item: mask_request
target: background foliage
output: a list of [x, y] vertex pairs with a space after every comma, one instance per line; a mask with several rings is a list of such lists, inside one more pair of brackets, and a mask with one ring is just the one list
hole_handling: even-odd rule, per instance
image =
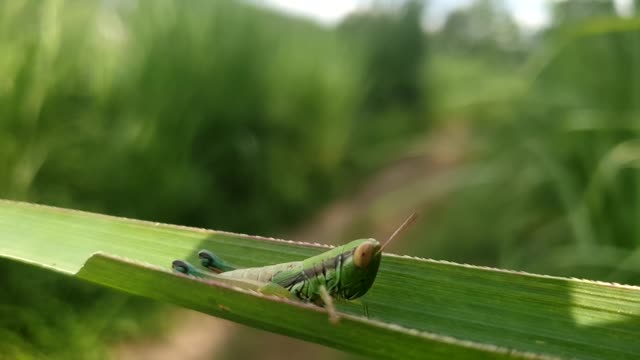
[[[359, 214], [357, 224], [342, 235], [370, 233], [368, 225], [389, 221], [417, 207], [424, 210], [424, 218], [404, 242], [403, 252], [440, 259], [639, 284], [639, 188], [640, 24], [637, 17], [620, 18], [611, 1], [573, 1], [553, 3], [551, 24], [535, 33], [518, 28], [501, 1], [481, 0], [452, 13], [438, 31], [424, 32], [424, 13], [430, 9], [417, 1], [360, 12], [331, 28], [239, 1], [42, 1], [20, 0], [0, 3], [0, 175], [0, 197], [171, 223], [274, 236], [283, 235], [338, 197], [349, 197], [372, 175], [398, 158], [435, 157], [422, 149], [438, 141], [460, 153], [447, 165], [398, 185]], [[0, 259], [2, 293], [0, 309], [0, 353], [30, 357], [103, 358], [110, 344], [125, 338], [149, 336], [149, 328], [158, 329], [160, 310], [144, 312], [152, 304]], [[449, 128], [462, 129], [463, 137], [449, 136]]]

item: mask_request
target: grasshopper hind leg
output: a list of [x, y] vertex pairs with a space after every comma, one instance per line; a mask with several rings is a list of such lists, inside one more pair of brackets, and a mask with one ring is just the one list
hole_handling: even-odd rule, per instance
[[178, 259], [172, 262], [172, 267], [175, 272], [203, 279], [210, 279], [216, 276], [210, 271], [200, 269], [186, 261]]
[[230, 265], [221, 259], [213, 253], [207, 250], [200, 250], [198, 253], [198, 257], [203, 267], [208, 269], [213, 272], [218, 273], [235, 270], [237, 268]]
[[198, 277], [206, 277], [206, 274], [199, 270], [191, 264], [185, 261], [181, 260], [174, 260], [172, 263], [172, 267], [175, 272], [187, 275]]
[[206, 250], [202, 250], [198, 252], [198, 257], [202, 266], [209, 270], [209, 271], [198, 269], [193, 265], [186, 261], [178, 259], [173, 261], [172, 267], [175, 272], [202, 278], [211, 277], [213, 273], [220, 273], [237, 269], [225, 262], [214, 254]]

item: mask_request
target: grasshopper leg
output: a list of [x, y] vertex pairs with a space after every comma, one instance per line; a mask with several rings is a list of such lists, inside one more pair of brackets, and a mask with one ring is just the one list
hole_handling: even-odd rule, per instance
[[333, 300], [329, 293], [324, 285], [320, 285], [319, 292], [320, 296], [329, 315], [329, 321], [333, 324], [337, 324], [339, 320], [339, 316], [337, 314]]
[[172, 263], [172, 267], [175, 272], [181, 273], [186, 275], [190, 275], [194, 273], [196, 270], [194, 266], [185, 261], [181, 260], [174, 260]]
[[292, 293], [285, 288], [275, 283], [269, 282], [262, 285], [259, 289], [258, 287], [257, 291], [266, 295], [272, 295], [285, 298], [292, 300], [299, 301], [299, 299]]
[[213, 253], [207, 250], [200, 250], [198, 253], [198, 257], [200, 260], [202, 266], [215, 273], [220, 273], [230, 271], [237, 269], [235, 267], [230, 265], [221, 259]]
[[172, 267], [175, 272], [196, 277], [201, 278], [207, 278], [212, 276], [205, 272], [198, 269], [194, 266], [186, 261], [177, 259], [172, 262]]

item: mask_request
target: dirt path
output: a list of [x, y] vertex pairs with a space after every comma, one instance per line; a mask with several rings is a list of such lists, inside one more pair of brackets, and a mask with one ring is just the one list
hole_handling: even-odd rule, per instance
[[[451, 126], [445, 129], [435, 131], [422, 141], [418, 141], [416, 145], [392, 163], [386, 166], [359, 187], [359, 191], [352, 195], [336, 201], [321, 211], [311, 220], [293, 232], [289, 238], [300, 241], [324, 243], [339, 243], [345, 240], [346, 233], [355, 223], [364, 218], [381, 198], [399, 189], [404, 189], [417, 183], [427, 186], [429, 181], [437, 174], [456, 166], [463, 157], [468, 136], [467, 127]], [[368, 236], [380, 239], [385, 237], [414, 210], [409, 203], [407, 209], [397, 209], [399, 211], [383, 221], [378, 221], [374, 224], [368, 224], [371, 232]]]
[[[468, 135], [466, 128], [452, 126], [432, 133], [428, 138], [421, 142], [402, 157], [385, 167], [369, 180], [365, 182], [357, 193], [335, 202], [323, 210], [308, 223], [293, 231], [288, 238], [307, 242], [334, 243], [341, 241], [350, 227], [364, 215], [368, 210], [381, 196], [415, 183], [428, 181], [432, 176], [456, 165], [462, 158], [465, 150], [463, 145], [467, 143]], [[218, 358], [234, 335], [248, 331], [233, 323], [189, 310], [179, 310], [171, 316], [179, 320], [174, 330], [161, 339], [121, 344], [113, 349], [113, 359], [201, 360]], [[260, 355], [262, 359], [279, 359], [282, 355], [282, 348], [286, 348], [288, 354], [300, 353], [309, 355], [304, 348], [309, 344], [299, 341], [293, 342], [283, 336], [268, 333], [269, 345], [280, 344], [281, 346], [262, 347]], [[390, 233], [397, 224], [409, 213], [409, 209], [373, 225], [373, 237], [382, 238]], [[322, 359], [323, 354], [319, 354], [317, 358]]]

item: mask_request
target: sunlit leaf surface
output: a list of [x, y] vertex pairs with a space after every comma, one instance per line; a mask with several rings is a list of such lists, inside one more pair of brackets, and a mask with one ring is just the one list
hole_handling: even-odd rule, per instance
[[559, 358], [602, 359], [640, 359], [640, 288], [614, 284], [541, 276], [392, 255], [385, 255], [374, 287], [363, 299], [369, 310], [369, 318], [363, 317], [361, 306], [341, 306], [342, 318], [338, 325], [331, 325], [323, 309], [261, 294], [224, 283], [202, 281], [172, 274], [169, 267], [173, 259], [182, 258], [195, 262], [195, 253], [204, 247], [241, 266], [257, 266], [299, 259], [324, 251], [322, 246], [145, 222], [15, 202], [0, 201], [0, 255], [138, 295], [172, 303], [251, 326], [373, 357], [407, 359]]

